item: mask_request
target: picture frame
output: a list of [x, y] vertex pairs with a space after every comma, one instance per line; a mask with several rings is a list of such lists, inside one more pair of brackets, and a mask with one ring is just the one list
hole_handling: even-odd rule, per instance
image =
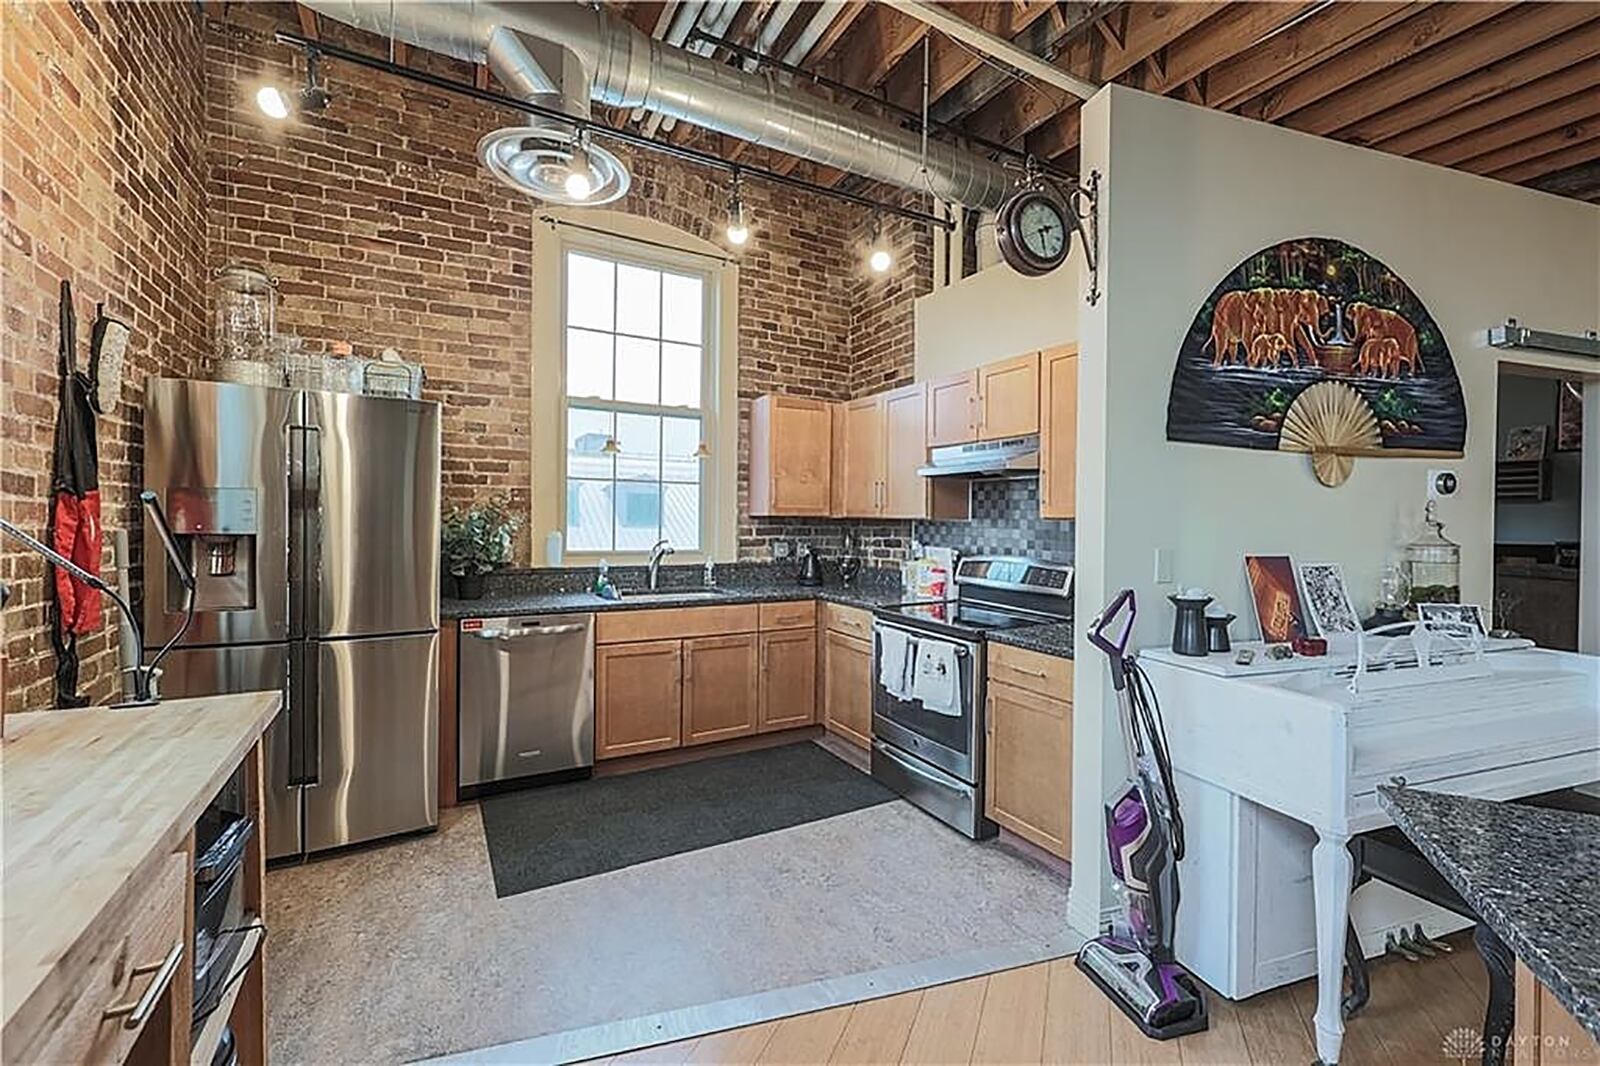
[[1289, 643], [1297, 637], [1309, 635], [1304, 608], [1291, 557], [1284, 555], [1259, 555], [1247, 554], [1244, 558], [1247, 580], [1250, 587], [1252, 609], [1263, 641], [1268, 644]]
[[1460, 624], [1474, 627], [1480, 636], [1486, 636], [1488, 631], [1484, 618], [1483, 608], [1477, 604], [1457, 604], [1453, 603], [1439, 604], [1422, 603], [1417, 605], [1418, 616], [1421, 621]]
[[1508, 461], [1524, 461], [1539, 460], [1546, 457], [1548, 440], [1548, 427], [1543, 425], [1513, 427], [1508, 434], [1502, 458]]
[[1580, 451], [1583, 437], [1583, 382], [1577, 379], [1563, 379], [1558, 382], [1557, 412], [1554, 451], [1559, 452]]
[[1308, 620], [1321, 636], [1330, 637], [1354, 634], [1360, 631], [1360, 620], [1351, 601], [1340, 563], [1308, 563], [1297, 565], [1301, 592]]

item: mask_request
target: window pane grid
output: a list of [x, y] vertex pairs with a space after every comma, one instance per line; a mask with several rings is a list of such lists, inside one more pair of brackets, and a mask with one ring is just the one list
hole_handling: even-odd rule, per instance
[[704, 278], [570, 250], [566, 256], [568, 292], [565, 309], [567, 419], [567, 539], [569, 549], [577, 552], [644, 551], [662, 536], [683, 550], [700, 548], [704, 367]]

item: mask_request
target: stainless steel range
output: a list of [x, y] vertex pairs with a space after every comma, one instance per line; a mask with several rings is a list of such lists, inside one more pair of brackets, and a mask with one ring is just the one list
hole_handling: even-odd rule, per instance
[[957, 594], [955, 601], [880, 608], [874, 612], [872, 775], [911, 801], [975, 840], [995, 834], [996, 826], [984, 816], [986, 641], [992, 632], [1071, 621], [1072, 567], [1020, 558], [975, 556], [960, 561], [954, 578]]

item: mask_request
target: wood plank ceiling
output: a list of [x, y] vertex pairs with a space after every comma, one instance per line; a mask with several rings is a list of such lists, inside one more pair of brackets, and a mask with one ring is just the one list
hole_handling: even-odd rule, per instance
[[[1600, 203], [1600, 2], [1096, 2], [1092, 0], [988, 0], [944, 5], [976, 26], [1095, 84], [1114, 81], [1267, 122]], [[1076, 162], [1079, 101], [1059, 90], [1025, 79], [897, 9], [863, 0], [747, 0], [728, 17], [723, 3], [616, 2], [607, 5], [646, 32], [663, 38], [697, 9], [695, 28], [724, 25], [720, 36], [900, 108], [921, 111], [926, 62], [930, 117], [948, 127], [936, 135], [997, 142], [1071, 170]], [[724, 136], [707, 135], [714, 150], [832, 183], [857, 183], [850, 176], [751, 148]], [[678, 140], [706, 134], [644, 115], [612, 116]], [[802, 87], [911, 122], [901, 113], [820, 82]], [[692, 36], [698, 51], [749, 65], [751, 60]]]

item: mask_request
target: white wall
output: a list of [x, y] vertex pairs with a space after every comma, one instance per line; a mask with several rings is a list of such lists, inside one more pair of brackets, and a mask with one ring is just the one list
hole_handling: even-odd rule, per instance
[[[1235, 636], [1254, 637], [1241, 558], [1245, 552], [1288, 552], [1300, 560], [1340, 561], [1359, 609], [1371, 605], [1381, 569], [1416, 531], [1429, 466], [1449, 466], [1460, 474], [1460, 492], [1440, 508], [1447, 534], [1463, 546], [1463, 597], [1487, 603], [1492, 585], [1493, 491], [1497, 352], [1484, 344], [1486, 327], [1510, 317], [1551, 330], [1578, 332], [1600, 325], [1600, 209], [1111, 85], [1084, 106], [1081, 166], [1102, 171], [1103, 299], [1098, 307], [1079, 306], [1080, 396], [1076, 603], [1084, 622], [1121, 586], [1134, 587], [1142, 608], [1136, 646], [1170, 640], [1172, 612], [1152, 574], [1155, 549], [1172, 549], [1178, 583], [1207, 587], [1239, 615]], [[1166, 406], [1178, 346], [1199, 305], [1222, 277], [1250, 254], [1282, 240], [1307, 235], [1342, 238], [1382, 260], [1410, 285], [1444, 330], [1466, 396], [1469, 426], [1464, 460], [1360, 459], [1345, 486], [1328, 490], [1315, 481], [1304, 456], [1166, 442]], [[1093, 924], [1106, 903], [1100, 797], [1125, 774], [1104, 663], [1084, 645], [1076, 673], [1073, 920], [1081, 928]], [[1531, 360], [1575, 372], [1585, 361], [1552, 356]]]
[[[1070, 260], [1066, 267], [1039, 278], [1027, 278], [1000, 262], [918, 298], [915, 303], [915, 379], [919, 381], [934, 379], [968, 370], [992, 361], [1076, 340], [1079, 278]], [[980, 229], [979, 241], [993, 243], [993, 228]], [[1081, 258], [1081, 248], [1074, 246], [1072, 260]]]

